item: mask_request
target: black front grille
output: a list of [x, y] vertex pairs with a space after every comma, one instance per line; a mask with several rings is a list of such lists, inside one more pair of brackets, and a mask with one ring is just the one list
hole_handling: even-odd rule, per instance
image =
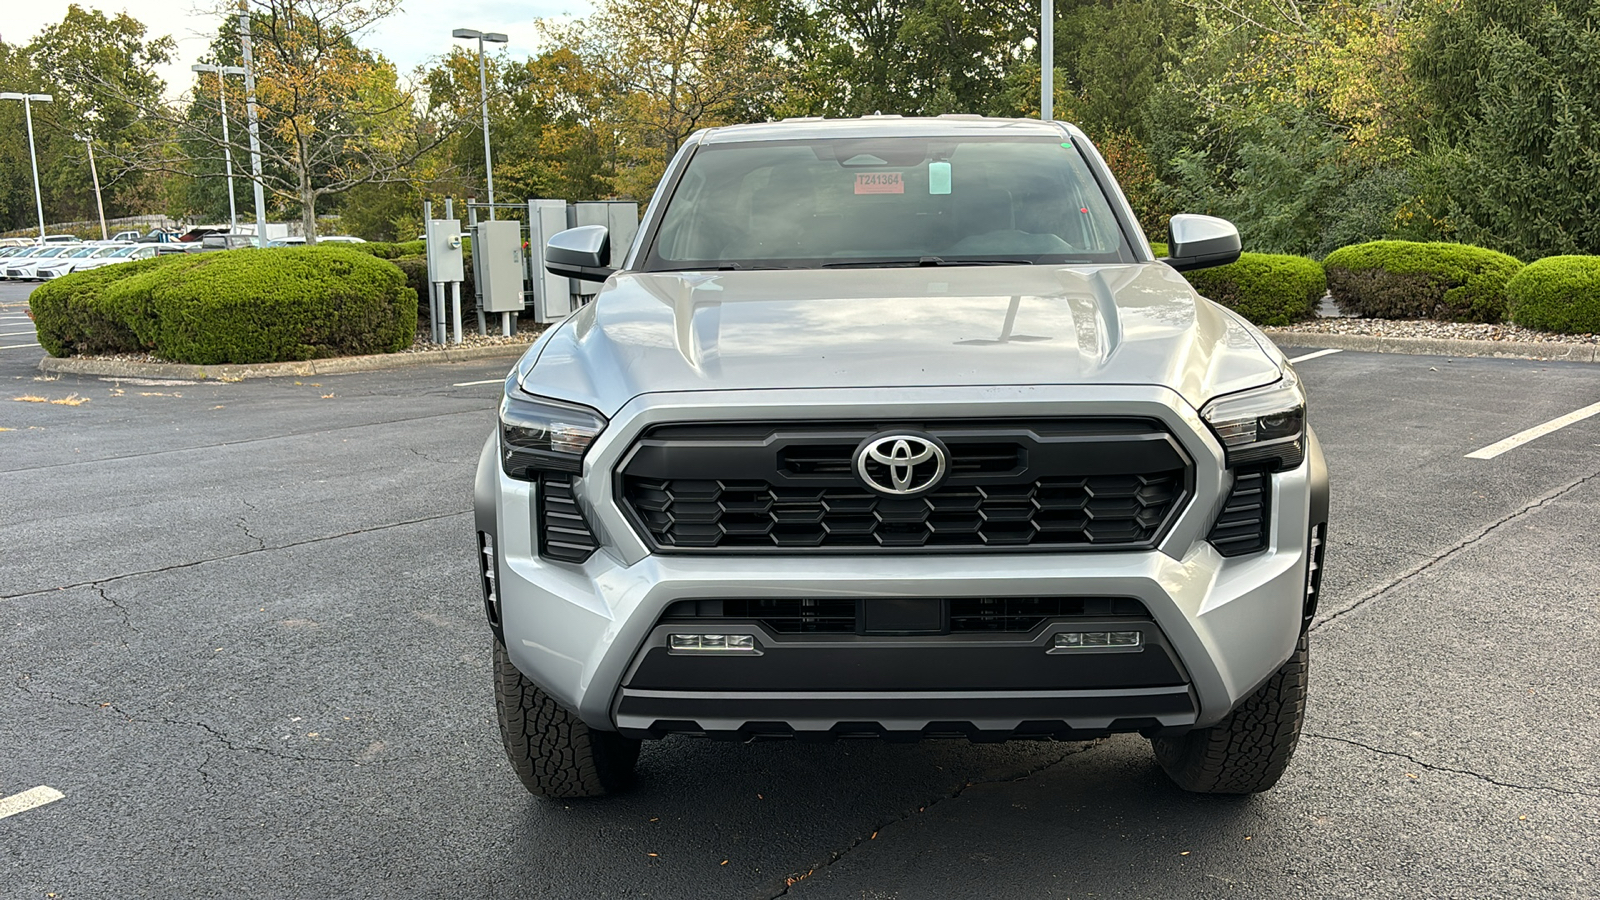
[[1232, 557], [1260, 551], [1267, 546], [1268, 540], [1270, 485], [1269, 475], [1263, 470], [1235, 472], [1233, 487], [1224, 502], [1223, 509], [1207, 538], [1222, 556]]
[[1148, 616], [1148, 612], [1138, 600], [1125, 598], [1045, 597], [1041, 598], [962, 598], [949, 600], [949, 629], [952, 633], [967, 632], [1028, 632], [1047, 619], [1067, 617], [1099, 617], [1140, 618]]
[[[1001, 598], [828, 598], [816, 599], [777, 598], [680, 601], [668, 609], [664, 620], [754, 620], [777, 634], [1027, 633], [1050, 619], [1081, 618], [1149, 619], [1149, 612], [1138, 599], [1119, 597], [1009, 597]], [[877, 630], [869, 623], [884, 619], [867, 608], [870, 604], [893, 604], [903, 613], [907, 605], [927, 605], [930, 615], [925, 619], [935, 625], [930, 628]]]
[[572, 489], [572, 476], [568, 474], [544, 473], [540, 475], [538, 492], [539, 520], [538, 534], [540, 554], [545, 557], [567, 562], [584, 562], [597, 548], [598, 544], [575, 501]]
[[1189, 496], [1190, 465], [1178, 443], [1156, 423], [1142, 420], [1069, 420], [1044, 422], [975, 422], [914, 428], [941, 441], [949, 452], [947, 477], [933, 490], [906, 498], [873, 491], [853, 470], [856, 450], [868, 437], [886, 430], [879, 424], [828, 426], [781, 425], [667, 426], [646, 433], [625, 461], [619, 481], [625, 509], [656, 550], [670, 551], [934, 550], [971, 548], [1142, 549], [1156, 545]]

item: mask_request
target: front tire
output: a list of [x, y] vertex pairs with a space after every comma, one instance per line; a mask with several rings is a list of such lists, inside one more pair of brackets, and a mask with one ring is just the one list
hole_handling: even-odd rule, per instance
[[1278, 782], [1295, 752], [1304, 718], [1309, 660], [1307, 636], [1301, 635], [1293, 655], [1273, 676], [1215, 726], [1191, 731], [1179, 737], [1151, 739], [1156, 759], [1171, 780], [1185, 790], [1198, 793], [1242, 795], [1267, 791]]
[[507, 756], [522, 783], [532, 794], [552, 799], [598, 797], [630, 788], [642, 741], [592, 729], [532, 683], [512, 663], [504, 646], [498, 639], [494, 643], [494, 679], [498, 719]]

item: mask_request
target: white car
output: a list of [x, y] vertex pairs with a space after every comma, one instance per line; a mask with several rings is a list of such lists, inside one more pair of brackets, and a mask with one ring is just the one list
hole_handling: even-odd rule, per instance
[[96, 244], [84, 246], [44, 262], [40, 262], [34, 269], [34, 278], [38, 280], [48, 280], [83, 269], [87, 263], [95, 259], [107, 257], [124, 246], [117, 244]]
[[66, 245], [64, 246], [45, 246], [32, 248], [29, 252], [6, 260], [3, 272], [5, 280], [34, 280], [36, 267], [42, 262], [60, 257], [77, 249], [77, 245]]
[[108, 253], [97, 253], [85, 259], [77, 260], [73, 270], [77, 273], [123, 262], [153, 258], [158, 251], [155, 245], [145, 244], [143, 245], [133, 245], [110, 248]]

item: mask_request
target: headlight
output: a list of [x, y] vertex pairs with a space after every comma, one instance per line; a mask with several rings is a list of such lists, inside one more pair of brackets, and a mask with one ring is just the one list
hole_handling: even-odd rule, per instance
[[1275, 462], [1283, 469], [1297, 468], [1304, 459], [1305, 433], [1305, 396], [1294, 370], [1285, 367], [1282, 379], [1273, 384], [1216, 398], [1202, 408], [1201, 415], [1225, 447], [1228, 467], [1233, 468], [1252, 463]]
[[608, 422], [603, 416], [588, 408], [525, 395], [519, 397], [507, 393], [500, 408], [500, 451], [503, 470], [508, 477], [532, 481], [537, 471], [581, 472], [582, 455]]

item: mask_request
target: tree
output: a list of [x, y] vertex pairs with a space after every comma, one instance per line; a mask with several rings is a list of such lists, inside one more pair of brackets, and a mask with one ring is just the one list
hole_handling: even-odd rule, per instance
[[[337, 197], [359, 186], [405, 182], [419, 160], [458, 122], [426, 122], [418, 118], [416, 95], [401, 84], [394, 66], [385, 58], [356, 44], [363, 32], [395, 11], [397, 0], [265, 0], [251, 14], [264, 187], [282, 206], [298, 210], [309, 243], [314, 241], [319, 200]], [[212, 111], [219, 106], [215, 91], [227, 90], [231, 134], [228, 144], [237, 165], [248, 166], [248, 141], [243, 119], [245, 99], [239, 79], [204, 75], [197, 81], [193, 101], [183, 114], [148, 104], [144, 113], [164, 120], [181, 139], [181, 154], [146, 155], [137, 161], [147, 167], [209, 175], [218, 172], [224, 143]], [[236, 66], [238, 46], [231, 21], [213, 47], [212, 61]], [[220, 10], [231, 14], [230, 3]]]
[[[614, 89], [570, 45], [559, 45], [518, 64], [501, 55], [487, 58], [490, 129], [494, 153], [496, 185], [501, 195], [521, 199], [540, 197], [585, 200], [604, 198], [614, 193], [616, 129], [609, 116]], [[457, 47], [425, 76], [431, 111], [476, 126], [460, 129], [441, 148], [443, 159], [453, 168], [437, 173], [442, 184], [473, 197], [483, 184], [483, 142], [479, 111], [480, 95], [476, 54]]]
[[1600, 42], [1595, 37], [1600, 8], [1593, 0], [1555, 0], [1534, 4], [1495, 0], [1463, 0], [1432, 20], [1426, 37], [1412, 58], [1430, 109], [1432, 127], [1421, 136], [1428, 148], [1421, 162], [1424, 215], [1440, 220], [1461, 239], [1530, 259], [1543, 256], [1600, 253], [1600, 129]]
[[613, 92], [605, 116], [615, 130], [617, 165], [615, 190], [624, 197], [647, 198], [676, 150], [690, 134], [703, 127], [762, 119], [778, 98], [783, 74], [776, 58], [770, 27], [752, 19], [735, 0], [602, 0], [592, 16], [570, 28], [553, 32], [559, 43], [576, 48], [584, 68]]
[[[783, 112], [794, 115], [858, 116], [877, 112], [916, 115], [948, 113], [1010, 113], [1015, 103], [1006, 90], [1008, 74], [1025, 65], [1038, 30], [1037, 5], [1023, 0], [773, 0], [758, 13], [771, 25], [791, 74], [782, 102]], [[1037, 93], [1038, 71], [1032, 70], [1033, 92]]]
[[[25, 46], [0, 44], [0, 82], [6, 89], [53, 94], [53, 102], [33, 106], [34, 132], [47, 217], [56, 220], [91, 219], [95, 214], [95, 199], [83, 139], [93, 139], [100, 162], [108, 216], [142, 212], [153, 188], [141, 174], [116, 165], [116, 159], [129, 148], [161, 142], [159, 125], [140, 116], [140, 104], [159, 103], [165, 86], [154, 70], [169, 59], [174, 45], [169, 37], [149, 38], [145, 25], [125, 14], [110, 15], [71, 4], [61, 22], [46, 27]], [[32, 223], [35, 218], [27, 141], [20, 104], [8, 102], [0, 105], [0, 228]]]

